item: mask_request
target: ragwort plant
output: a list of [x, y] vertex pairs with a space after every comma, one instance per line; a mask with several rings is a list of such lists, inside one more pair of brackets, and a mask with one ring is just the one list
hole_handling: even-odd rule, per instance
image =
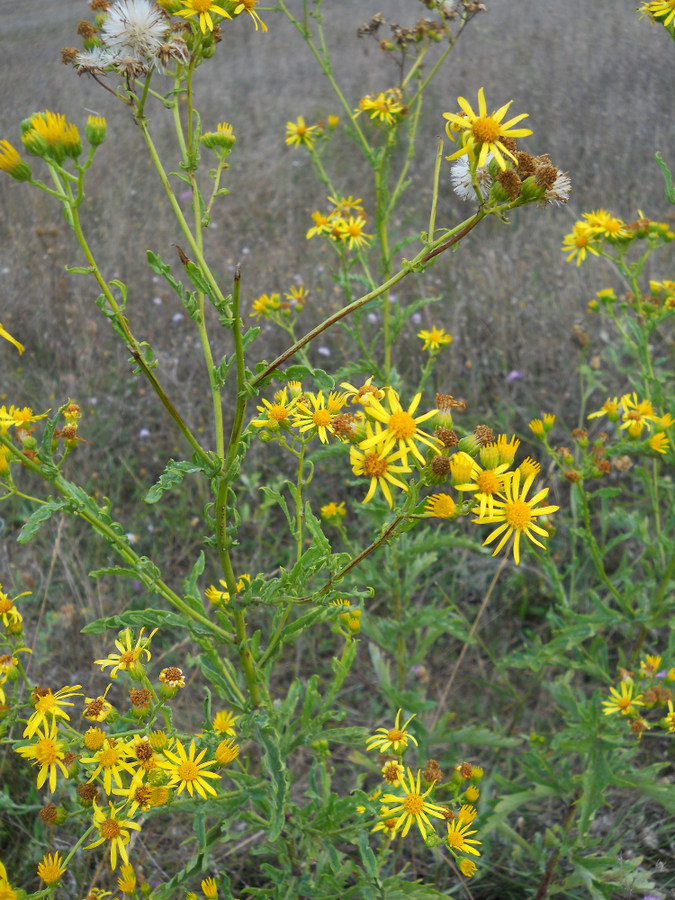
[[[262, 39], [268, 28], [253, 0], [116, 0], [92, 0], [93, 21], [79, 24], [84, 49], [66, 48], [63, 59], [127, 105], [176, 219], [181, 236], [174, 265], [148, 250], [148, 265], [170, 286], [197, 329], [212, 403], [214, 444], [208, 447], [166, 394], [152, 346], [132, 333], [128, 287], [102, 273], [82, 227], [85, 179], [108, 132], [104, 118], [91, 115], [83, 130], [50, 110], [30, 114], [21, 125], [21, 153], [7, 140], [0, 142], [0, 170], [59, 203], [85, 262], [68, 270], [97, 282], [97, 307], [129, 352], [134, 374], [146, 380], [186, 444], [190, 458], [171, 460], [144, 500], [155, 505], [203, 478], [211, 496], [203, 512], [204, 547], [178, 588], [165, 581], [160, 560], [139, 555], [108, 503], [77, 484], [76, 457], [91, 452], [80, 405], [67, 397], [56, 411], [0, 407], [0, 475], [5, 500], [19, 499], [33, 508], [18, 538], [26, 544], [54, 514], [81, 519], [106, 543], [118, 562], [90, 575], [134, 579], [147, 590], [148, 603], [87, 624], [85, 634], [110, 634], [109, 654], [93, 661], [108, 683], [89, 697], [79, 684], [34, 683], [24, 662], [30, 650], [22, 624], [28, 592], [4, 590], [0, 593], [2, 726], [6, 768], [34, 767], [29, 799], [5, 795], [13, 816], [33, 815], [41, 802], [35, 841], [14, 849], [0, 866], [0, 897], [107, 896], [111, 887], [129, 896], [172, 898], [200, 887], [204, 896], [341, 897], [445, 896], [408, 870], [416, 833], [425, 843], [441, 883], [479, 877], [481, 767], [454, 756], [430, 703], [403, 691], [403, 674], [447, 630], [435, 609], [426, 611], [422, 642], [410, 596], [424, 563], [398, 582], [391, 615], [372, 617], [397, 664], [395, 680], [376, 659], [391, 717], [349, 725], [343, 690], [354, 664], [381, 560], [400, 568], [397, 545], [411, 555], [460, 544], [477, 550], [475, 537], [458, 532], [464, 518], [490, 528], [483, 542], [494, 555], [506, 550], [517, 565], [527, 546], [545, 561], [553, 506], [533, 459], [515, 463], [519, 440], [482, 424], [469, 431], [458, 426], [452, 412], [463, 405], [448, 392], [423, 400], [430, 374], [451, 337], [438, 325], [418, 333], [427, 357], [416, 386], [403, 385], [394, 365], [397, 338], [413, 312], [438, 298], [422, 297], [402, 309], [389, 302], [393, 286], [423, 273], [490, 215], [502, 220], [520, 205], [565, 203], [571, 183], [546, 154], [534, 157], [516, 145], [529, 131], [507, 103], [491, 112], [481, 87], [475, 104], [460, 96], [457, 110], [443, 113], [451, 150], [437, 142], [431, 207], [421, 234], [397, 236], [393, 215], [408, 185], [424, 92], [481, 4], [424, 2], [429, 15], [410, 27], [393, 26], [380, 47], [394, 65], [395, 84], [350, 102], [338, 87], [324, 37], [321, 0], [296, 17], [282, 0], [274, 8], [297, 27], [334, 90], [340, 109], [314, 125], [300, 115], [287, 126], [286, 142], [307, 154], [327, 191], [328, 207], [314, 214], [307, 235], [329, 247], [342, 305], [303, 335], [302, 316], [309, 296], [299, 285], [251, 299], [249, 316], [271, 320], [287, 332], [292, 343], [272, 362], [255, 355], [260, 327], [246, 328], [241, 272], [226, 293], [206, 258], [203, 241], [215, 203], [223, 203], [236, 161], [236, 130], [226, 121], [206, 129], [197, 108], [198, 72], [248, 19]], [[275, 555], [265, 572], [250, 571], [236, 537], [242, 521], [236, 493], [245, 480], [253, 441], [261, 442], [291, 475], [263, 483], [264, 500], [280, 510], [274, 528]], [[373, 172], [372, 209], [334, 182], [324, 164], [322, 149], [341, 135], [360, 151]], [[316, 642], [323, 623], [332, 625], [326, 676], [283, 678], [281, 656], [305, 637]], [[306, 347], [335, 326], [347, 329], [359, 356], [333, 375], [311, 366]], [[317, 483], [340, 465], [363, 489], [360, 521], [350, 528], [344, 499], [316, 504]], [[155, 104], [173, 117], [176, 157], [169, 172], [154, 142], [148, 110]], [[187, 665], [204, 683], [200, 722], [179, 722], [172, 702], [186, 686]], [[475, 211], [452, 227], [439, 221], [437, 205], [448, 167], [453, 188]], [[178, 820], [186, 845], [158, 866], [144, 839]], [[156, 671], [157, 646], [177, 633], [189, 636], [193, 654]], [[233, 351], [218, 361], [206, 307], [213, 309]], [[371, 40], [384, 23], [377, 15], [359, 30]], [[247, 865], [229, 866], [227, 855], [251, 852]], [[178, 186], [191, 194], [187, 212], [176, 195]], [[28, 157], [47, 170], [46, 181], [34, 172]], [[21, 352], [20, 341], [2, 328], [2, 335]], [[368, 333], [373, 309], [382, 325]], [[447, 777], [431, 753], [440, 749]], [[417, 241], [410, 259], [398, 254]]]
[[[500, 767], [493, 780], [499, 799], [481, 821], [483, 838], [493, 835], [492, 857], [503, 842], [501, 886], [505, 896], [634, 897], [648, 893], [650, 900], [673, 883], [669, 868], [675, 796], [672, 786], [672, 737], [675, 732], [673, 700], [675, 636], [673, 632], [675, 552], [673, 489], [675, 390], [672, 365], [672, 324], [675, 313], [675, 285], [667, 264], [662, 279], [644, 277], [647, 261], [655, 253], [654, 267], [662, 265], [675, 237], [671, 224], [653, 220], [640, 210], [634, 220], [625, 221], [604, 208], [585, 212], [562, 242], [569, 264], [586, 265], [604, 259], [615, 274], [614, 284], [600, 289], [588, 305], [589, 315], [601, 318], [616, 338], [608, 343], [605, 363], [599, 355], [589, 356], [590, 337], [580, 328], [582, 405], [579, 427], [565, 426], [549, 411], [528, 426], [569, 489], [569, 514], [558, 520], [564, 551], [540, 557], [552, 603], [546, 614], [547, 634], [528, 629], [526, 644], [499, 660], [498, 669], [507, 683], [514, 669], [527, 670], [530, 681], [506, 734], [513, 734], [521, 722], [530, 728], [527, 751]], [[675, 36], [675, 9], [672, 2], [643, 2], [640, 12]], [[670, 169], [657, 153], [656, 160], [664, 175], [667, 201], [675, 203]], [[524, 712], [541, 692], [554, 700], [530, 718]], [[521, 894], [524, 867], [529, 873], [529, 890]], [[509, 821], [518, 811], [518, 828]]]

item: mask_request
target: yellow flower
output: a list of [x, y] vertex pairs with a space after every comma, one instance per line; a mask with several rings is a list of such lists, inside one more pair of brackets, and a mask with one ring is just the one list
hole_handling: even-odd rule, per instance
[[352, 212], [358, 215], [364, 215], [364, 210], [361, 198], [354, 199], [351, 194], [346, 197], [338, 195], [328, 197], [328, 202], [332, 204], [334, 208], [331, 212], [331, 217], [335, 216], [339, 216], [343, 217], [347, 216]]
[[471, 878], [475, 873], [477, 869], [475, 862], [465, 857], [460, 860], [459, 865], [460, 872], [467, 878]]
[[588, 224], [584, 222], [577, 222], [573, 227], [572, 233], [567, 235], [563, 238], [562, 252], [567, 253], [566, 261], [570, 261], [577, 256], [577, 267], [584, 261], [588, 252], [598, 256], [600, 252], [593, 246], [592, 242], [596, 234]]
[[297, 403], [297, 398], [293, 398], [289, 401], [286, 394], [287, 388], [284, 388], [276, 393], [273, 404], [265, 398], [262, 399], [262, 406], [257, 406], [257, 410], [262, 416], [251, 421], [252, 426], [258, 428], [266, 428], [275, 431], [282, 425], [287, 422]]
[[641, 15], [648, 15], [661, 22], [666, 27], [670, 25], [675, 18], [675, 4], [674, 0], [646, 0], [640, 9]]
[[367, 221], [361, 216], [349, 216], [348, 220], [341, 217], [337, 219], [337, 225], [340, 236], [351, 250], [355, 244], [358, 249], [365, 247], [372, 238], [372, 235], [366, 234], [364, 230]]
[[307, 231], [306, 239], [316, 236], [329, 234], [332, 228], [330, 216], [322, 213], [319, 211], [314, 211], [311, 216], [314, 221], [314, 226]]
[[[0, 618], [5, 628], [10, 629], [14, 626], [22, 623], [22, 617], [15, 605], [14, 600], [10, 599], [7, 594], [0, 587]], [[2, 412], [5, 408], [0, 406], [0, 425], [2, 422]], [[0, 428], [1, 433], [6, 433], [6, 428]]]
[[240, 717], [234, 715], [230, 710], [221, 710], [213, 718], [212, 723], [214, 730], [218, 733], [233, 737], [237, 734], [234, 726], [236, 722]]
[[508, 471], [510, 464], [504, 463], [494, 468], [481, 469], [478, 465], [475, 466], [471, 476], [473, 480], [469, 483], [455, 485], [458, 491], [469, 491], [473, 492], [476, 500], [480, 502], [479, 511], [480, 518], [494, 513], [494, 499], [496, 494], [501, 494], [512, 477], [514, 473]]
[[480, 852], [476, 849], [474, 845], [479, 846], [481, 842], [470, 838], [469, 836], [477, 833], [476, 830], [470, 830], [470, 823], [467, 823], [458, 817], [447, 824], [448, 831], [447, 836], [448, 845], [451, 850], [471, 854], [476, 856], [480, 856]]
[[338, 504], [331, 502], [320, 507], [320, 513], [323, 519], [332, 519], [339, 521], [346, 516], [345, 502], [343, 501]]
[[454, 141], [454, 131], [463, 131], [461, 148], [446, 158], [451, 160], [467, 154], [471, 160], [475, 159], [476, 150], [478, 150], [477, 168], [483, 166], [491, 152], [502, 170], [508, 168], [503, 153], [515, 161], [515, 157], [500, 140], [504, 137], [516, 138], [533, 134], [530, 129], [512, 127], [528, 116], [521, 114], [503, 123], [501, 122], [513, 101], [510, 101], [498, 110], [488, 115], [482, 86], [478, 92], [478, 115], [464, 97], [458, 97], [458, 103], [464, 114], [443, 113], [443, 117], [447, 120], [446, 131], [449, 137]]
[[36, 728], [37, 740], [34, 745], [16, 748], [16, 753], [25, 758], [32, 759], [39, 767], [37, 782], [38, 789], [42, 787], [48, 779], [49, 788], [52, 793], [56, 790], [57, 776], [57, 768], [63, 773], [64, 778], [68, 778], [68, 771], [65, 765], [65, 744], [58, 740], [58, 731], [56, 723], [53, 718], [48, 730], [45, 721], [43, 732]]
[[[24, 352], [24, 346], [9, 333], [0, 322], [0, 336], [14, 345], [17, 349], [20, 355]], [[0, 156], [0, 169], [2, 169], [2, 159]], [[1, 147], [2, 142], [0, 142], [0, 151]]]
[[240, 749], [239, 745], [235, 743], [232, 738], [227, 738], [219, 743], [215, 751], [216, 760], [221, 765], [227, 765], [238, 757]]
[[393, 88], [384, 92], [363, 96], [359, 102], [359, 107], [355, 111], [357, 115], [361, 112], [366, 112], [371, 120], [388, 125], [392, 125], [404, 114], [404, 108], [401, 102], [402, 96], [399, 89]]
[[331, 425], [334, 414], [338, 413], [344, 402], [343, 396], [332, 392], [324, 399], [323, 391], [319, 391], [317, 395], [310, 393], [305, 394], [303, 399], [298, 401], [293, 411], [293, 426], [297, 428], [301, 434], [315, 431], [322, 443], [328, 443], [328, 435], [334, 434]]
[[[13, 178], [18, 181], [27, 181], [31, 176], [31, 171], [28, 165], [22, 159], [13, 146], [5, 139], [0, 142], [0, 171], [4, 171]], [[4, 332], [2, 336], [7, 336]], [[13, 339], [7, 338], [13, 341]]]
[[438, 493], [428, 497], [425, 506], [425, 515], [432, 517], [443, 518], [452, 518], [456, 511], [456, 504], [453, 498], [448, 493]]
[[206, 34], [207, 29], [212, 32], [214, 28], [214, 23], [210, 13], [214, 13], [228, 19], [233, 18], [226, 10], [209, 0], [180, 0], [185, 9], [172, 14], [187, 19], [198, 14], [199, 18], [199, 24], [202, 34]]
[[104, 722], [108, 717], [113, 708], [111, 703], [106, 700], [106, 696], [112, 684], [109, 684], [103, 694], [105, 695], [94, 698], [85, 697], [85, 709], [82, 714], [85, 719], [97, 722]]
[[418, 770], [416, 781], [411, 770], [407, 768], [408, 782], [406, 785], [405, 776], [401, 779], [401, 786], [406, 796], [402, 798], [392, 794], [385, 794], [381, 800], [389, 806], [388, 817], [397, 817], [395, 828], [397, 830], [402, 826], [401, 834], [404, 838], [413, 823], [417, 824], [423, 839], [427, 837], [427, 829], [433, 833], [433, 827], [430, 820], [429, 815], [442, 819], [445, 817], [445, 808], [424, 800], [432, 790], [435, 782], [423, 793], [420, 793], [421, 771]]
[[240, 0], [233, 13], [236, 16], [245, 11], [254, 21], [255, 29], [258, 30], [258, 25], [260, 25], [262, 31], [267, 32], [267, 27], [253, 7], [259, 0]]
[[97, 751], [102, 747], [106, 737], [105, 733], [102, 729], [95, 727], [90, 727], [84, 734], [83, 738], [85, 746], [88, 749], [92, 751]]
[[133, 866], [129, 864], [126, 864], [121, 867], [120, 876], [118, 879], [118, 887], [121, 892], [128, 894], [134, 893], [137, 881]]
[[621, 405], [624, 410], [622, 417], [623, 424], [620, 426], [620, 430], [627, 429], [629, 435], [633, 438], [639, 438], [644, 427], [651, 431], [652, 424], [657, 417], [654, 409], [649, 400], [638, 401], [637, 395], [634, 391], [632, 394], [623, 395], [621, 399]]
[[413, 735], [405, 730], [415, 714], [414, 714], [400, 727], [400, 720], [402, 709], [399, 709], [395, 719], [394, 727], [391, 730], [384, 727], [377, 728], [375, 734], [367, 739], [366, 746], [367, 750], [378, 749], [381, 753], [386, 752], [391, 748], [395, 754], [401, 752], [407, 747], [408, 740], [411, 740], [417, 746], [417, 742]]
[[204, 894], [204, 897], [208, 900], [214, 900], [218, 895], [217, 885], [214, 878], [210, 877], [201, 881], [201, 888]]
[[270, 318], [272, 313], [280, 308], [280, 296], [277, 292], [271, 295], [263, 294], [252, 302], [252, 311], [250, 314], [251, 317], [255, 316], [258, 320], [262, 317], [266, 318]]
[[421, 330], [416, 336], [424, 341], [422, 350], [429, 350], [434, 351], [438, 350], [443, 346], [449, 345], [453, 339], [452, 335], [444, 331], [444, 329], [434, 326], [429, 330]]
[[23, 733], [23, 737], [31, 737], [37, 730], [38, 726], [45, 722], [49, 715], [53, 723], [57, 717], [70, 721], [70, 717], [62, 707], [75, 705], [64, 698], [77, 695], [81, 685], [64, 686], [54, 694], [48, 689], [44, 691], [36, 691], [35, 710], [28, 720], [26, 727]]
[[640, 665], [641, 674], [646, 677], [652, 677], [657, 673], [662, 661], [662, 657], [658, 655], [653, 655], [647, 654], [645, 659], [641, 660]]
[[616, 396], [613, 398], [608, 398], [600, 409], [588, 415], [587, 418], [589, 419], [601, 417], [607, 415], [611, 421], [617, 421], [619, 416], [618, 409], [619, 411], [620, 401]]
[[128, 761], [130, 754], [128, 747], [124, 742], [118, 739], [109, 737], [105, 739], [101, 748], [92, 757], [80, 759], [83, 764], [95, 764], [96, 768], [88, 780], [89, 784], [102, 772], [105, 793], [110, 794], [112, 790], [112, 784], [113, 778], [118, 788], [122, 788], [121, 770], [135, 776], [136, 772], [136, 764]]
[[152, 657], [148, 647], [153, 636], [158, 629], [154, 629], [147, 638], [143, 636], [144, 627], [140, 629], [138, 639], [133, 647], [133, 635], [131, 629], [126, 628], [115, 642], [115, 646], [119, 650], [119, 654], [110, 654], [107, 659], [95, 660], [95, 665], [100, 665], [102, 671], [106, 666], [112, 666], [110, 677], [115, 679], [119, 670], [134, 672], [140, 668], [140, 661], [144, 653], [147, 661]]
[[474, 803], [479, 798], [480, 794], [479, 788], [475, 785], [469, 785], [465, 792], [465, 797], [470, 803]]
[[365, 383], [361, 387], [357, 387], [350, 383], [346, 382], [341, 383], [341, 387], [345, 389], [345, 394], [346, 398], [350, 399], [352, 404], [360, 404], [367, 407], [373, 399], [382, 400], [385, 396], [385, 391], [372, 384], [373, 376], [369, 376]]
[[34, 141], [37, 139], [45, 149], [45, 154], [59, 162], [67, 155], [75, 157], [81, 152], [81, 143], [77, 127], [73, 124], [66, 122], [64, 115], [59, 113], [55, 114], [47, 110], [45, 112], [35, 113], [29, 118], [30, 126], [22, 135], [22, 141], [26, 147], [35, 146]]
[[398, 786], [405, 773], [405, 769], [398, 761], [390, 760], [384, 764], [381, 770], [384, 779], [390, 786]]
[[531, 475], [537, 476], [541, 470], [541, 465], [530, 457], [527, 457], [520, 465], [518, 468], [523, 479], [527, 479]]
[[630, 715], [634, 712], [636, 707], [645, 705], [642, 698], [642, 694], [633, 697], [633, 690], [634, 686], [632, 680], [622, 680], [620, 684], [620, 692], [614, 688], [610, 688], [610, 699], [602, 702], [604, 708], [604, 715], [612, 715], [615, 713], [620, 713], [625, 716]]
[[63, 865], [63, 860], [58, 852], [54, 854], [45, 854], [42, 859], [37, 868], [37, 873], [44, 883], [48, 885], [52, 885], [59, 881], [66, 869]]
[[[550, 514], [557, 511], [560, 507], [552, 505], [536, 508], [536, 504], [548, 495], [549, 488], [543, 489], [530, 499], [525, 499], [534, 479], [534, 473], [525, 479], [521, 489], [520, 484], [521, 476], [517, 469], [512, 478], [504, 485], [505, 500], [493, 498], [493, 513], [481, 516], [473, 521], [480, 524], [499, 524], [483, 543], [485, 547], [501, 535], [501, 539], [493, 553], [493, 557], [501, 550], [512, 535], [514, 535], [513, 552], [515, 563], [520, 564], [520, 539], [522, 534], [539, 547], [545, 548], [543, 544], [535, 537], [534, 533], [546, 537], [549, 533], [534, 522], [535, 517]], [[473, 509], [474, 514], [479, 513], [479, 509]]]
[[[354, 475], [370, 477], [370, 485], [366, 496], [362, 502], [366, 503], [371, 500], [379, 486], [390, 508], [393, 508], [393, 499], [389, 485], [391, 484], [407, 492], [407, 485], [396, 477], [396, 473], [409, 473], [411, 470], [401, 451], [395, 452], [386, 452], [379, 448], [368, 451], [362, 451], [351, 445], [350, 450], [350, 462]], [[366, 435], [378, 437], [382, 432], [381, 426], [377, 422], [375, 432], [370, 423], [366, 423]]]
[[667, 452], [668, 446], [668, 438], [666, 434], [662, 432], [657, 432], [648, 440], [649, 448], [656, 452], [664, 454]]
[[421, 392], [415, 395], [407, 410], [403, 409], [396, 392], [390, 387], [387, 392], [388, 410], [374, 397], [367, 407], [367, 414], [385, 425], [384, 431], [367, 438], [359, 444], [362, 449], [369, 449], [376, 446], [381, 454], [386, 454], [397, 444], [403, 463], [407, 464], [407, 454], [411, 453], [424, 465], [426, 461], [417, 446], [417, 441], [435, 450], [439, 449], [440, 441], [420, 430], [419, 425], [435, 416], [437, 412], [436, 408], [415, 418], [414, 414], [421, 399]]
[[99, 832], [99, 837], [84, 849], [93, 849], [108, 840], [110, 844], [110, 865], [113, 872], [116, 867], [118, 854], [125, 864], [129, 864], [126, 846], [130, 839], [129, 829], [140, 831], [141, 826], [134, 822], [118, 818], [118, 811], [110, 802], [108, 814], [93, 801], [93, 822]]
[[316, 138], [317, 126], [310, 126], [305, 123], [304, 117], [299, 116], [295, 122], [289, 121], [286, 126], [286, 132], [285, 143], [290, 146], [297, 146], [302, 145], [310, 147]]
[[673, 707], [673, 703], [672, 699], [667, 701], [668, 707], [668, 713], [665, 717], [663, 721], [664, 726], [669, 733], [675, 733], [675, 711]]
[[589, 213], [584, 213], [583, 217], [586, 221], [593, 232], [607, 238], [618, 237], [626, 237], [629, 233], [624, 222], [620, 219], [611, 215], [608, 211], [600, 209]]
[[477, 810], [471, 805], [465, 804], [461, 806], [456, 818], [463, 824], [470, 824], [475, 818], [477, 814]]
[[207, 800], [207, 793], [216, 797], [217, 793], [214, 788], [206, 779], [219, 779], [221, 775], [207, 770], [213, 761], [200, 762], [207, 751], [203, 749], [195, 759], [196, 748], [194, 740], [192, 740], [187, 754], [181, 742], [176, 740], [176, 753], [168, 750], [164, 751], [164, 758], [159, 764], [170, 776], [168, 787], [179, 785], [176, 793], [179, 794], [186, 788], [191, 798], [195, 790], [203, 799]]

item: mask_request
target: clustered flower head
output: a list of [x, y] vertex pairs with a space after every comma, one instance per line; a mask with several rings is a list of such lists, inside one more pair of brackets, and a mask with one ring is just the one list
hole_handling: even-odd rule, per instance
[[453, 141], [459, 140], [459, 149], [445, 158], [456, 161], [451, 169], [451, 181], [454, 192], [464, 201], [477, 200], [481, 203], [490, 202], [518, 205], [536, 200], [542, 205], [566, 203], [571, 193], [571, 185], [568, 175], [552, 164], [548, 154], [535, 156], [518, 149], [516, 139], [532, 134], [530, 129], [513, 127], [528, 115], [522, 114], [503, 122], [512, 100], [488, 115], [483, 87], [478, 90], [478, 113], [463, 96], [458, 98], [459, 113], [444, 113], [447, 135]]
[[576, 259], [577, 267], [590, 255], [600, 256], [612, 251], [623, 257], [632, 244], [641, 240], [647, 241], [650, 250], [672, 241], [675, 235], [669, 223], [652, 221], [639, 212], [637, 219], [627, 223], [603, 208], [582, 214], [582, 218], [575, 223], [571, 232], [563, 238], [562, 252], [567, 254], [567, 262]]
[[641, 659], [639, 670], [634, 672], [622, 668], [617, 686], [609, 688], [609, 698], [601, 702], [606, 717], [618, 715], [625, 722], [629, 731], [640, 740], [644, 731], [659, 728], [669, 734], [675, 734], [675, 711], [673, 707], [673, 685], [675, 685], [675, 668], [667, 664], [660, 655], [647, 654]]
[[[457, 763], [447, 780], [436, 760], [429, 760], [425, 767], [415, 770], [403, 763], [405, 753], [418, 742], [408, 728], [414, 717], [414, 713], [401, 724], [402, 712], [400, 708], [396, 715], [393, 727], [381, 726], [366, 740], [366, 750], [380, 752], [382, 778], [390, 792], [384, 793], [378, 788], [370, 794], [371, 808], [378, 820], [371, 830], [391, 840], [398, 835], [405, 838], [414, 824], [428, 846], [436, 846], [442, 840], [457, 862], [464, 877], [473, 877], [477, 867], [468, 857], [481, 855], [477, 847], [482, 843], [473, 837], [478, 831], [471, 827], [478, 814], [474, 805], [480, 795], [479, 783], [484, 774], [482, 769], [467, 762]], [[444, 796], [451, 795], [451, 801], [441, 804], [433, 799], [434, 792], [442, 782], [445, 790]], [[367, 807], [361, 806], [356, 809], [362, 815]], [[437, 832], [437, 827], [441, 828], [441, 838]]]
[[[192, 60], [199, 62], [213, 55], [216, 39], [216, 31], [223, 22], [231, 21], [244, 14], [250, 18], [256, 30], [268, 31], [256, 9], [259, 0], [240, 0], [227, 8], [210, 0], [114, 0], [114, 2], [95, 6], [97, 13], [93, 24], [83, 20], [78, 27], [78, 33], [83, 42], [83, 49], [65, 48], [62, 52], [63, 61], [74, 66], [80, 75], [86, 73], [98, 78], [112, 73], [131, 81], [147, 76], [152, 70], [173, 74]], [[172, 27], [175, 17], [184, 22], [184, 28], [180, 34]]]
[[[278, 441], [297, 456], [298, 448], [317, 438], [323, 445], [333, 442], [347, 444], [353, 474], [370, 482], [363, 503], [369, 503], [379, 492], [391, 509], [394, 505], [394, 492], [409, 493], [408, 479], [418, 475], [427, 484], [438, 487], [448, 480], [458, 493], [453, 495], [446, 490], [432, 493], [418, 512], [427, 517], [451, 519], [474, 512], [474, 523], [497, 526], [484, 542], [485, 546], [500, 538], [494, 553], [498, 553], [512, 537], [515, 564], [520, 563], [521, 535], [540, 548], [549, 532], [537, 519], [544, 521], [560, 507], [541, 503], [550, 491], [545, 486], [528, 496], [541, 467], [529, 457], [514, 470], [514, 459], [519, 442], [515, 437], [495, 436], [487, 426], [480, 426], [460, 439], [453, 429], [452, 409], [465, 407], [450, 395], [436, 394], [436, 408], [420, 412], [421, 392], [404, 404], [394, 388], [376, 386], [370, 376], [362, 386], [343, 381], [340, 391], [305, 391], [300, 384], [288, 385], [277, 392], [272, 402], [264, 398], [252, 423], [263, 441]], [[322, 517], [339, 526], [345, 502], [323, 506]], [[442, 346], [447, 336], [438, 328], [423, 337]]]
[[[217, 785], [222, 776], [217, 771], [237, 758], [240, 746], [235, 743], [237, 715], [226, 709], [217, 713], [206, 733], [185, 739], [150, 730], [162, 707], [186, 684], [183, 670], [175, 665], [162, 668], [154, 687], [144, 669], [151, 658], [150, 643], [157, 629], [147, 635], [125, 628], [114, 643], [118, 652], [96, 661], [102, 672], [112, 666], [109, 677], [114, 680], [127, 675], [131, 680], [131, 730], [120, 730], [116, 723], [120, 713], [107, 699], [112, 680], [100, 696], [84, 697], [78, 684], [54, 688], [37, 686], [33, 689], [22, 739], [15, 742], [14, 751], [36, 769], [36, 786], [55, 796], [68, 781], [73, 782], [80, 807], [90, 811], [94, 833], [85, 850], [105, 846], [112, 871], [121, 863], [118, 887], [124, 893], [134, 893], [137, 878], [128, 857], [132, 832], [141, 830], [138, 814], [170, 803], [183, 792], [205, 800], [218, 794]], [[66, 871], [60, 854], [46, 854], [38, 866], [38, 875], [46, 885], [56, 884]], [[15, 655], [0, 655], [0, 702], [4, 702], [2, 685], [18, 666]], [[63, 821], [67, 812], [50, 801], [39, 815], [50, 827]], [[77, 718], [73, 714], [77, 698], [83, 698], [82, 717], [93, 724], [80, 735], [77, 731]], [[0, 599], [0, 613], [13, 623], [17, 615], [8, 599], [4, 607]], [[0, 889], [5, 873], [0, 867]]]
[[385, 91], [366, 95], [359, 100], [359, 106], [354, 112], [358, 115], [363, 112], [376, 124], [387, 127], [395, 126], [404, 119], [408, 112], [407, 106], [403, 103], [403, 96], [400, 88], [391, 88]]
[[367, 220], [360, 198], [355, 200], [351, 195], [347, 197], [329, 197], [328, 201], [331, 206], [327, 212], [316, 211], [311, 214], [314, 224], [307, 232], [306, 239], [319, 236], [328, 239], [334, 246], [338, 253], [343, 253], [345, 249], [351, 249], [363, 250], [370, 242], [373, 236], [365, 231]]

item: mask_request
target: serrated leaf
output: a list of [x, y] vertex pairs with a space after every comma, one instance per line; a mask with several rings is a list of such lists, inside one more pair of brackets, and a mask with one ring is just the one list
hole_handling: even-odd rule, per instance
[[193, 474], [203, 470], [200, 466], [185, 460], [178, 461], [171, 459], [167, 464], [162, 474], [159, 479], [149, 490], [144, 499], [146, 503], [153, 504], [159, 501], [164, 493], [172, 489], [177, 485], [181, 483], [186, 474]]
[[56, 501], [49, 501], [33, 511], [23, 526], [17, 538], [19, 544], [27, 544], [32, 539], [43, 524], [50, 519], [53, 514], [64, 510], [69, 504], [68, 500], [63, 499]]
[[289, 791], [289, 781], [287, 772], [276, 732], [271, 726], [262, 726], [256, 723], [256, 738], [263, 747], [265, 751], [261, 761], [261, 766], [269, 778], [271, 788], [270, 807], [270, 816], [268, 838], [270, 843], [276, 840], [281, 833], [285, 820], [285, 809]]
[[129, 627], [144, 627], [151, 628], [162, 627], [167, 625], [184, 628], [186, 624], [185, 619], [171, 612], [152, 608], [147, 608], [142, 610], [128, 610], [120, 614], [99, 619], [84, 626], [80, 632], [84, 634], [101, 634], [108, 630]]

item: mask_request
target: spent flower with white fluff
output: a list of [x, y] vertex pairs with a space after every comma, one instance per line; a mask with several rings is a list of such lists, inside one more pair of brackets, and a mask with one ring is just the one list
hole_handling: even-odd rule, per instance
[[152, 57], [157, 54], [169, 27], [168, 22], [162, 10], [154, 3], [149, 0], [120, 0], [109, 7], [106, 19], [101, 30], [102, 40], [109, 48], [125, 56], [130, 54], [138, 56]]
[[[477, 197], [472, 181], [468, 157], [464, 156], [458, 159], [451, 167], [450, 176], [453, 190], [463, 201], [467, 202]], [[488, 170], [489, 165], [494, 157], [489, 153], [485, 164], [477, 169], [476, 178], [478, 185], [484, 197], [488, 194], [493, 180]]]

